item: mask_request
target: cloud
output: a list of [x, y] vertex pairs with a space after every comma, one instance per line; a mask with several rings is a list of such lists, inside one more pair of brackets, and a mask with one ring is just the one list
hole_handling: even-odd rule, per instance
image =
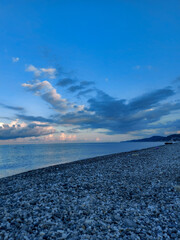
[[20, 60], [19, 57], [12, 57], [12, 62], [15, 63], [19, 61]]
[[46, 76], [49, 77], [51, 79], [57, 78], [56, 77], [55, 73], [56, 75], [56, 69], [54, 68], [40, 68], [40, 70], [43, 74], [44, 72], [45, 78]]
[[59, 86], [64, 87], [68, 87], [66, 86], [71, 85], [77, 82], [76, 81], [76, 80], [69, 78], [64, 78], [60, 80], [59, 80], [57, 84]]
[[174, 84], [179, 84], [180, 82], [180, 77], [177, 77], [176, 79], [171, 82]]
[[139, 69], [150, 70], [148, 71], [152, 70], [153, 66], [152, 68], [152, 65], [143, 66], [139, 65], [137, 65], [132, 68], [135, 70], [141, 70]]
[[[96, 96], [91, 98], [87, 100], [88, 105], [84, 106], [85, 105], [79, 106], [74, 104], [73, 108], [74, 112], [69, 109], [68, 108], [68, 112], [56, 116], [51, 118], [47, 118], [22, 115], [18, 114], [18, 118], [28, 121], [36, 121], [50, 123], [60, 125], [62, 126], [75, 127], [82, 130], [85, 129], [89, 129], [101, 131], [106, 131], [106, 134], [118, 134], [127, 133], [139, 130], [157, 128], [152, 124], [158, 121], [164, 116], [168, 115], [173, 111], [180, 110], [180, 103], [178, 102], [174, 103], [162, 102], [175, 94], [175, 93], [172, 89], [168, 87], [168, 88], [159, 89], [142, 95], [129, 101], [122, 99], [116, 99], [112, 97], [106, 93], [100, 90], [96, 89]], [[52, 95], [51, 91], [55, 90], [49, 82], [38, 82], [35, 84], [26, 84], [25, 86], [42, 97], [45, 101], [50, 103], [55, 109], [59, 107], [55, 100], [53, 100], [57, 97], [52, 97], [53, 101], [51, 103], [50, 99]], [[54, 92], [55, 96], [58, 93]], [[43, 90], [47, 88], [47, 91]], [[159, 124], [158, 127], [162, 127]]]
[[85, 87], [88, 86], [96, 84], [93, 82], [95, 81], [82, 81], [81, 80], [80, 85]]
[[80, 85], [74, 85], [68, 88], [69, 91], [73, 93], [78, 91], [86, 89], [86, 87], [90, 87], [89, 86], [94, 84], [94, 82], [92, 81], [82, 81], [78, 84]]
[[[39, 116], [28, 116], [21, 114], [17, 114], [18, 118], [26, 121], [39, 122], [63, 127], [67, 127], [67, 131], [71, 131], [71, 127], [72, 131], [89, 129], [98, 132], [110, 135], [131, 133], [129, 134], [137, 134], [137, 132], [150, 131], [160, 131], [157, 129], [164, 129], [166, 126], [172, 129], [172, 125], [168, 124], [162, 124], [161, 121], [163, 117], [167, 116], [180, 109], [180, 105], [179, 101], [169, 102], [169, 98], [175, 96], [176, 92], [171, 87], [167, 87], [148, 92], [130, 100], [115, 98], [104, 92], [96, 88], [93, 81], [80, 81], [69, 78], [64, 78], [59, 80], [56, 86], [67, 87], [68, 92], [75, 93], [76, 97], [86, 96], [86, 103], [82, 102], [85, 105], [79, 106], [75, 103], [70, 103], [67, 99], [63, 99], [61, 96], [49, 81], [42, 81], [38, 80], [29, 82], [22, 85], [27, 90], [32, 92], [36, 95], [39, 96], [52, 107], [52, 108], [60, 113], [53, 117], [46, 118]], [[49, 75], [49, 71], [42, 70], [42, 68], [38, 68], [38, 69], [31, 65], [29, 70], [31, 70], [36, 75], [40, 74], [41, 76], [47, 73]], [[135, 69], [139, 70], [142, 66], [137, 65]]]
[[68, 135], [64, 133], [61, 133], [59, 137], [59, 140], [62, 141], [74, 141], [78, 138], [77, 137], [74, 133], [73, 135]]
[[84, 89], [84, 87], [79, 85], [76, 85], [69, 87], [68, 90], [73, 93], [78, 91]]
[[7, 117], [0, 116], [0, 119], [13, 120], [11, 118]]
[[106, 130], [106, 134], [117, 134], [128, 133], [134, 131], [146, 129], [152, 129], [156, 126], [151, 124], [158, 121], [164, 116], [168, 115], [173, 111], [180, 109], [180, 103], [163, 103], [161, 102], [174, 95], [175, 93], [172, 89], [168, 88], [164, 88], [143, 95], [133, 99], [129, 102], [123, 99], [116, 99], [110, 96], [103, 91], [97, 90], [97, 94], [96, 97], [90, 98], [88, 101], [89, 106], [85, 107], [84, 110], [74, 113], [68, 113], [61, 116], [60, 123], [66, 125], [66, 124], [76, 126], [81, 129], [87, 129]]
[[137, 65], [132, 68], [135, 70], [140, 70], [141, 66], [139, 65]]
[[92, 92], [96, 90], [93, 88], [90, 89], [88, 89], [80, 91], [79, 92], [77, 95], [77, 97], [83, 96], [87, 95], [87, 94]]
[[42, 116], [30, 116], [19, 114], [15, 115], [20, 119], [22, 120], [35, 122], [51, 123], [55, 123], [56, 121], [55, 119], [40, 117]]
[[43, 137], [43, 140], [47, 142], [64, 142], [68, 141], [69, 142], [76, 141], [77, 137], [75, 134], [70, 134], [70, 135], [63, 133], [59, 134], [51, 134]]
[[23, 123], [21, 124], [16, 121], [10, 124], [1, 124], [0, 129], [0, 140], [7, 140], [21, 138], [33, 137], [37, 137], [51, 134], [56, 132], [54, 128], [50, 126], [37, 124], [30, 124], [28, 125]]
[[41, 71], [39, 69], [32, 65], [29, 65], [28, 68], [27, 66], [25, 70], [28, 72], [33, 72], [36, 77], [39, 77], [41, 75]]
[[25, 70], [28, 72], [33, 72], [35, 77], [37, 77], [37, 78], [41, 76], [42, 77], [46, 77], [50, 79], [52, 79], [56, 78], [56, 68], [38, 68], [33, 65], [28, 65], [30, 66], [27, 66]]
[[139, 97], [132, 99], [132, 101], [130, 101], [130, 108], [135, 110], [136, 108], [141, 110], [150, 108], [154, 106], [160, 102], [161, 101], [166, 99], [171, 96], [175, 95], [175, 92], [169, 87], [167, 87], [163, 89], [159, 89], [149, 93], [147, 93]]
[[37, 82], [25, 83], [21, 85], [29, 91], [35, 92], [33, 93], [36, 95], [41, 96], [42, 99], [50, 104], [52, 108], [53, 108], [61, 112], [67, 111], [69, 107], [70, 109], [72, 106], [67, 100], [62, 98], [60, 94], [58, 94], [56, 90], [48, 81], [44, 81], [40, 82], [41, 81], [35, 81]]
[[26, 110], [22, 107], [12, 106], [1, 103], [0, 104], [1, 107], [13, 110], [19, 111], [23, 111]]

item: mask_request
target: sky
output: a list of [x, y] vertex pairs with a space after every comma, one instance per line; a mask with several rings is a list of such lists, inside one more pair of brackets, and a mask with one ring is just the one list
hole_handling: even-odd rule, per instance
[[102, 1], [64, 0], [0, 0], [0, 144], [29, 143], [78, 142], [116, 142], [159, 135], [167, 135], [173, 133], [180, 133], [180, 17], [180, 0], [169, 1], [137, 0], [106, 0]]

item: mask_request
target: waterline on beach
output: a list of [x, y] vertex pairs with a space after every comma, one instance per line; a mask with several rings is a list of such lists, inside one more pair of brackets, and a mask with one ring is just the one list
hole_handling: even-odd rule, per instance
[[51, 144], [17, 145], [0, 145], [0, 178], [12, 175], [31, 170], [49, 166], [57, 164], [66, 163], [93, 157], [116, 153], [124, 152], [157, 146], [162, 145], [162, 142], [144, 142], [138, 143], [126, 142], [121, 143], [80, 143], [58, 144]]

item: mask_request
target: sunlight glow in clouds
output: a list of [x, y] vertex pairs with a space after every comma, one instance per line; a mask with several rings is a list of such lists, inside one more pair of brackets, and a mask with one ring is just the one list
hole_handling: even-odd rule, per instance
[[33, 123], [29, 124], [22, 122], [24, 123], [19, 123], [18, 119], [17, 121], [13, 121], [9, 124], [2, 124], [0, 127], [0, 140], [6, 140], [20, 138], [32, 137], [36, 137], [46, 135], [48, 135], [56, 132], [56, 131], [52, 126], [48, 126], [43, 124], [42, 123], [38, 124]]
[[68, 103], [66, 99], [61, 98], [61, 96], [51, 84], [50, 82], [46, 81], [41, 82], [38, 80], [32, 83], [23, 83], [22, 86], [28, 90], [33, 92], [35, 95], [39, 96], [45, 101], [49, 103], [52, 107], [58, 111], [63, 112], [65, 112], [68, 108], [74, 106], [69, 103]]

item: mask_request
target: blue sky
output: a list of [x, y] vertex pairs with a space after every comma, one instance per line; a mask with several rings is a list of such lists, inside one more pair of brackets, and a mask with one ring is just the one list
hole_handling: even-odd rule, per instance
[[179, 111], [180, 41], [180, 4], [178, 0], [166, 1], [138, 1], [92, 1], [62, 1], [48, 0], [6, 1], [1, 0], [0, 5], [0, 138], [0, 143], [33, 142], [52, 142], [75, 141], [79, 142], [96, 141], [118, 141], [149, 136], [159, 134], [163, 135], [178, 132], [180, 123]]

